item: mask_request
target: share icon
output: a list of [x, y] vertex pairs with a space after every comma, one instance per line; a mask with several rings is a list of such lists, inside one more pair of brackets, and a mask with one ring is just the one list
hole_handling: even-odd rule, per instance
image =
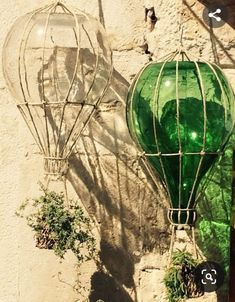
[[222, 13], [221, 12], [223, 11], [219, 8], [214, 12], [209, 12], [208, 16], [211, 18], [217, 19], [215, 20], [219, 22], [222, 20], [221, 17], [215, 15]]
[[228, 18], [228, 12], [227, 7], [226, 7], [223, 5], [214, 3], [212, 6], [206, 7], [204, 8], [203, 13], [203, 19], [206, 24], [210, 27], [214, 28], [218, 28], [222, 26], [226, 23], [226, 21]]

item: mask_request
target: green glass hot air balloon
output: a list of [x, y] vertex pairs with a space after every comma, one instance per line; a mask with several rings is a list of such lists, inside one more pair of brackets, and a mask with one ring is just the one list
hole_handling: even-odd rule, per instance
[[233, 129], [234, 121], [234, 114], [233, 110], [234, 96], [231, 86], [220, 68], [212, 63], [187, 60], [182, 61], [176, 60], [162, 62], [152, 62], [144, 67], [135, 78], [129, 90], [127, 108], [127, 122], [132, 137], [146, 157], [149, 164], [162, 180], [168, 192], [170, 203], [168, 217], [172, 225], [189, 225], [193, 226], [196, 220], [196, 203], [199, 185], [206, 173], [213, 165], [223, 150]]

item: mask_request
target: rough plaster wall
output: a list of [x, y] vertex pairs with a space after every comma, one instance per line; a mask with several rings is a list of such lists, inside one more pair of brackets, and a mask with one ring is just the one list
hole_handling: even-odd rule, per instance
[[[105, 266], [104, 272], [97, 272], [93, 263], [84, 264], [80, 270], [83, 285], [93, 290], [89, 297], [92, 302], [99, 298], [113, 302], [145, 301], [146, 302], [161, 301], [164, 291], [161, 281], [167, 256], [164, 252], [168, 249], [169, 237], [165, 215], [166, 209], [165, 196], [160, 183], [157, 188], [152, 183], [143, 167], [136, 163], [136, 152], [128, 134], [125, 122], [125, 98], [130, 81], [136, 73], [148, 60], [148, 56], [143, 52], [144, 36], [149, 45], [149, 49], [157, 59], [175, 49], [179, 42], [179, 11], [183, 11], [184, 31], [184, 45], [196, 55], [201, 54], [207, 59], [223, 64], [232, 84], [235, 88], [234, 62], [235, 58], [235, 42], [233, 28], [229, 24], [210, 33], [196, 17], [201, 17], [203, 6], [199, 1], [188, 0], [183, 6], [181, 1], [174, 0], [150, 1], [155, 8], [156, 14], [159, 19], [154, 30], [149, 33], [144, 22], [144, 1], [129, 0], [103, 1], [72, 0], [67, 2], [81, 8], [100, 19], [105, 25], [113, 46], [115, 72], [110, 90], [99, 111], [76, 147], [76, 154], [71, 157], [69, 179], [77, 196], [82, 202], [100, 230], [97, 240], [100, 244], [100, 256]], [[1, 139], [0, 150], [1, 169], [0, 228], [0, 277], [1, 283], [0, 302], [42, 302], [83, 301], [72, 289], [78, 273], [74, 267], [75, 263], [73, 256], [69, 254], [61, 264], [52, 252], [35, 249], [31, 232], [25, 222], [15, 217], [15, 211], [22, 200], [29, 196], [36, 196], [38, 192], [37, 182], [43, 175], [41, 157], [5, 85], [2, 74], [0, 72], [0, 135]], [[13, 0], [2, 0], [0, 11], [0, 48], [11, 25], [17, 17], [40, 6], [45, 5], [49, 1]], [[202, 301], [218, 301], [214, 294], [203, 297]]]

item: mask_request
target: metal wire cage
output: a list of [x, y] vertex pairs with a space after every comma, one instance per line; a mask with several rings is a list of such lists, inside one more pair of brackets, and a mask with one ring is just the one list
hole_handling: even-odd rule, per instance
[[222, 70], [214, 64], [190, 57], [185, 51], [180, 50], [171, 54], [159, 62], [151, 62], [140, 71], [135, 78], [130, 88], [127, 103], [127, 122], [132, 137], [141, 151], [141, 156], [147, 164], [148, 169], [154, 178], [156, 171], [163, 182], [168, 193], [170, 204], [168, 211], [168, 219], [174, 227], [184, 226], [193, 227], [197, 218], [196, 211], [196, 205], [200, 193], [199, 186], [206, 173], [213, 165], [222, 152], [234, 127], [234, 95], [231, 87]]
[[97, 20], [81, 11], [69, 7], [57, 0], [55, 3], [39, 9], [20, 17], [14, 24], [7, 36], [3, 50], [3, 71], [9, 89], [17, 101], [17, 105], [45, 159], [45, 171], [46, 175], [63, 174], [67, 168], [67, 161], [79, 136], [86, 126], [103, 97], [109, 84], [112, 72], [112, 54], [108, 39], [103, 27]]

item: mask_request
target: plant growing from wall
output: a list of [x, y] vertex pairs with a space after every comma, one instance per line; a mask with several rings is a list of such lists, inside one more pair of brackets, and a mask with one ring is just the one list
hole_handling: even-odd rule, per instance
[[234, 132], [228, 143], [223, 155], [211, 175], [210, 180], [206, 189], [202, 194], [198, 206], [199, 217], [198, 222], [199, 237], [197, 242], [201, 250], [208, 260], [212, 260], [221, 263], [225, 271], [225, 280], [224, 284], [220, 290], [221, 291], [227, 292], [228, 288], [229, 280], [230, 247], [231, 215], [233, 220], [235, 216], [235, 206], [232, 206], [232, 195], [231, 188], [232, 176], [231, 172], [232, 168], [232, 159], [235, 142], [235, 134]]
[[80, 263], [81, 262], [91, 259], [95, 256], [95, 240], [91, 234], [90, 227], [90, 219], [86, 217], [82, 209], [74, 200], [70, 199], [67, 206], [66, 203], [64, 194], [48, 190], [41, 185], [41, 189], [43, 193], [39, 198], [31, 199], [27, 199], [21, 206], [17, 214], [22, 217], [25, 217], [29, 226], [33, 229], [35, 235], [36, 245], [39, 248], [50, 249], [54, 250], [55, 254], [61, 258], [63, 258], [66, 252], [70, 250], [74, 253]]
[[165, 276], [164, 281], [167, 291], [167, 297], [169, 302], [178, 302], [182, 301], [187, 298], [193, 297], [197, 297], [203, 295], [202, 289], [196, 284], [194, 274], [194, 269], [199, 262], [193, 258], [191, 254], [185, 251], [185, 249], [181, 251], [179, 250], [173, 253], [172, 258], [172, 262], [170, 268], [166, 272]]

